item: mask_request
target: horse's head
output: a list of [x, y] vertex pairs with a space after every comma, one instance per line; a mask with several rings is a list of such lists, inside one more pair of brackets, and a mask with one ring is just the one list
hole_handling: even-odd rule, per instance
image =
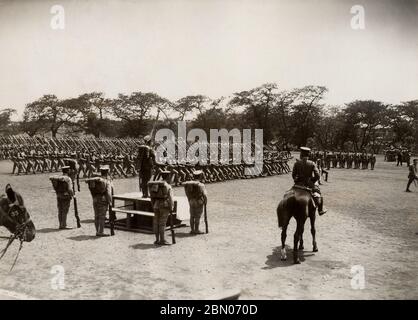
[[3, 195], [0, 198], [0, 224], [7, 228], [12, 234], [18, 233], [23, 240], [24, 241], [29, 242], [33, 240], [36, 234], [36, 230], [34, 224], [31, 220], [28, 212], [24, 206], [14, 203], [11, 204], [9, 198]]

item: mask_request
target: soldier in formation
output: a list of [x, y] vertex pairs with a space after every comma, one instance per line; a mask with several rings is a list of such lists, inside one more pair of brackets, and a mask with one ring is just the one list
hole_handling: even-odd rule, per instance
[[170, 184], [168, 183], [170, 178], [170, 171], [162, 171], [161, 175], [164, 180], [162, 181], [155, 181], [149, 182], [151, 201], [154, 213], [153, 224], [153, 229], [156, 239], [154, 244], [159, 245], [166, 245], [170, 244], [165, 240], [165, 231], [168, 219], [174, 208], [174, 200], [172, 188]]
[[88, 183], [89, 189], [93, 199], [94, 219], [96, 234], [97, 237], [106, 237], [110, 234], [104, 234], [104, 230], [107, 210], [112, 206], [113, 189], [113, 185], [110, 178], [109, 173], [110, 169], [108, 165], [100, 167], [100, 176], [87, 179], [85, 183]]
[[62, 176], [56, 176], [50, 177], [53, 187], [56, 193], [57, 199], [58, 217], [59, 225], [59, 229], [72, 229], [67, 226], [67, 216], [70, 208], [71, 202], [74, 196], [73, 184], [71, 179], [69, 176], [70, 166], [62, 166]]
[[199, 228], [201, 216], [207, 203], [207, 192], [205, 186], [202, 181], [203, 181], [203, 173], [200, 169], [194, 172], [195, 181], [185, 182], [184, 186], [190, 209], [190, 225], [191, 229], [190, 233], [196, 235], [203, 233]]

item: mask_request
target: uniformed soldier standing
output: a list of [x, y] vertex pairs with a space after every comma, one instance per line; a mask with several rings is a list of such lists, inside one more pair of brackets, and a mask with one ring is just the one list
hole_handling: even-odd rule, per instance
[[154, 244], [159, 245], [166, 245], [170, 244], [165, 240], [165, 230], [168, 218], [173, 209], [174, 205], [174, 201], [172, 188], [170, 184], [168, 183], [170, 178], [170, 171], [163, 171], [160, 173], [164, 181], [162, 182], [149, 182], [153, 184], [151, 188], [155, 188], [157, 190], [151, 189], [151, 201], [153, 208], [154, 213], [153, 224], [153, 229], [156, 239]]
[[293, 167], [292, 176], [294, 180], [295, 184], [304, 186], [312, 189], [312, 195], [315, 202], [318, 207], [318, 211], [319, 215], [323, 215], [326, 211], [323, 207], [323, 198], [320, 190], [318, 184], [314, 184], [320, 179], [320, 174], [318, 169], [316, 165], [313, 161], [308, 160], [310, 152], [310, 148], [305, 147], [301, 147], [301, 152], [300, 156], [301, 160], [296, 162]]
[[418, 180], [418, 168], [417, 170], [418, 163], [418, 159], [414, 159], [412, 164], [409, 167], [408, 181], [406, 189], [406, 192], [411, 192], [410, 188], [409, 190], [410, 185], [415, 181], [413, 180]]
[[58, 216], [59, 224], [59, 229], [72, 229], [69, 227], [67, 227], [67, 217], [74, 194], [73, 186], [71, 178], [68, 176], [70, 168], [69, 166], [63, 166], [62, 171], [63, 175], [60, 177], [51, 177], [50, 180], [52, 181], [57, 197]]
[[106, 213], [108, 209], [112, 204], [113, 185], [111, 181], [109, 176], [110, 170], [109, 166], [105, 165], [100, 167], [101, 177], [102, 183], [106, 185], [103, 187], [104, 191], [102, 193], [92, 194], [93, 198], [94, 220], [95, 220], [96, 236], [101, 237], [106, 237], [110, 234], [105, 234], [104, 231], [105, 221], [106, 217]]
[[195, 181], [187, 182], [184, 184], [187, 197], [189, 202], [190, 210], [190, 218], [191, 234], [203, 234], [203, 232], [199, 230], [200, 220], [204, 207], [207, 203], [207, 192], [205, 186], [202, 182], [204, 178], [203, 171], [199, 170], [194, 172]]
[[151, 137], [149, 136], [144, 137], [145, 144], [139, 147], [138, 160], [137, 158], [138, 163], [139, 175], [139, 184], [144, 198], [149, 198], [148, 187], [148, 183], [151, 179], [153, 166], [155, 162], [155, 154], [154, 150], [150, 147], [151, 141]]

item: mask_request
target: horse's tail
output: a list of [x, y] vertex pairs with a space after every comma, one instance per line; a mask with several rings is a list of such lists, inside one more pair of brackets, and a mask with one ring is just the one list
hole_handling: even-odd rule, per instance
[[281, 228], [285, 226], [286, 225], [287, 217], [288, 212], [286, 207], [285, 206], [285, 200], [281, 200], [278, 205], [277, 209], [276, 210], [278, 221], [278, 227]]

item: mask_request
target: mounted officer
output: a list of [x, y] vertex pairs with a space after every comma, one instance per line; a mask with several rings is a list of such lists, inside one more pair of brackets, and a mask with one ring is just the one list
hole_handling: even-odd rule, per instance
[[312, 189], [312, 196], [318, 208], [319, 215], [323, 215], [326, 211], [323, 207], [323, 200], [318, 184], [320, 178], [320, 174], [318, 169], [316, 165], [313, 161], [308, 160], [310, 153], [311, 149], [306, 147], [301, 147], [301, 151], [300, 156], [301, 160], [296, 162], [293, 167], [292, 176], [296, 185], [303, 186]]

